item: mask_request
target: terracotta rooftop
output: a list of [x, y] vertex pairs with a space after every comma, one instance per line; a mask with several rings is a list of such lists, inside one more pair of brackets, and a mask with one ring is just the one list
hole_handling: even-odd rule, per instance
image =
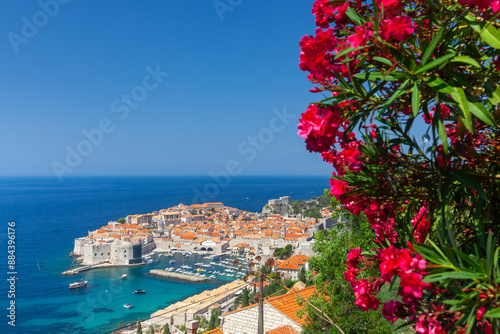
[[299, 318], [295, 313], [304, 307], [299, 305], [297, 302], [297, 295], [302, 298], [307, 299], [316, 292], [315, 285], [301, 290], [294, 290], [284, 295], [271, 298], [266, 301], [268, 303], [284, 314], [295, 322], [301, 326], [303, 326], [305, 322], [304, 318]]
[[295, 330], [289, 325], [285, 325], [285, 326], [278, 327], [274, 329], [267, 331], [266, 334], [301, 334]]
[[214, 329], [210, 331], [203, 333], [206, 334], [224, 334], [224, 332], [219, 328], [221, 327]]

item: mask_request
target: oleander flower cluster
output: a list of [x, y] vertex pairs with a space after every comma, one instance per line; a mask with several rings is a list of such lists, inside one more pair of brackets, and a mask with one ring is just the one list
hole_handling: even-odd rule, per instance
[[[307, 150], [318, 153], [333, 169], [329, 192], [353, 215], [365, 215], [375, 232], [378, 248], [371, 250], [352, 249], [348, 256], [345, 278], [350, 284], [358, 306], [365, 311], [381, 309], [385, 318], [392, 322], [401, 319], [409, 320], [417, 333], [478, 332], [498, 331], [500, 314], [498, 250], [500, 245], [500, 24], [500, 0], [460, 0], [456, 1], [418, 0], [335, 1], [315, 0], [312, 10], [317, 28], [313, 35], [305, 35], [300, 41], [300, 67], [314, 86], [310, 91], [325, 96], [322, 100], [309, 105], [299, 120], [298, 133], [305, 141]], [[388, 284], [396, 286], [395, 298], [384, 302], [377, 296], [381, 288]], [[378, 268], [379, 277], [367, 277], [363, 274], [367, 268]], [[485, 267], [476, 265], [483, 262], [492, 264]]]

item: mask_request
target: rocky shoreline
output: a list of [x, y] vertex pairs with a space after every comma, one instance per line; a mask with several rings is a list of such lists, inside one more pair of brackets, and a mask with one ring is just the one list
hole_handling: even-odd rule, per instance
[[201, 282], [210, 281], [211, 279], [212, 278], [206, 277], [201, 277], [193, 275], [188, 275], [180, 273], [173, 272], [162, 270], [157, 269], [149, 270], [149, 274], [156, 276], [174, 279], [186, 281], [191, 282]]

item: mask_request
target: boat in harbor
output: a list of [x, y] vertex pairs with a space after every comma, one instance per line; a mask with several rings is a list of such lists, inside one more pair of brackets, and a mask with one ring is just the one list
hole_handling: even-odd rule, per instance
[[127, 274], [123, 274], [121, 277], [121, 279], [127, 279]]
[[136, 290], [132, 293], [137, 294], [144, 294], [147, 292], [144, 290]]
[[81, 280], [80, 280], [76, 282], [70, 283], [69, 286], [70, 289], [75, 289], [79, 288], [84, 287], [86, 286], [88, 281], [84, 281], [83, 279]]
[[171, 264], [175, 263], [175, 260], [170, 260], [169, 263]]
[[125, 304], [122, 306], [128, 309], [132, 308], [134, 306], [132, 304], [126, 303], [128, 304]]

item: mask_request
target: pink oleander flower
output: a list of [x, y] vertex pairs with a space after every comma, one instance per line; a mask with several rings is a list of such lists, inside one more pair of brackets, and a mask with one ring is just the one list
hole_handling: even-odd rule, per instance
[[300, 122], [298, 126], [298, 135], [305, 139], [307, 149], [310, 151], [321, 152], [328, 151], [335, 142], [335, 138], [341, 121], [340, 110], [334, 106], [320, 107], [312, 103], [301, 116]]
[[354, 27], [355, 33], [351, 35], [347, 39], [351, 47], [355, 48], [366, 45], [373, 35], [373, 25], [371, 22], [367, 22], [362, 26], [358, 26]]
[[361, 279], [356, 281], [352, 287], [353, 287], [354, 294], [356, 298], [355, 304], [359, 307], [364, 311], [371, 310], [369, 309], [377, 310], [380, 305], [380, 301], [376, 298], [376, 292], [378, 292], [378, 288], [371, 282], [365, 279]]
[[390, 18], [394, 17], [400, 14], [403, 8], [401, 2], [401, 0], [380, 0], [378, 1], [379, 5], [379, 9], [382, 5], [384, 8], [385, 17]]
[[389, 302], [385, 303], [382, 309], [382, 314], [387, 320], [392, 322], [393, 323], [399, 318], [404, 318], [407, 311], [403, 304], [402, 303], [398, 301], [390, 300]]
[[483, 305], [478, 308], [476, 316], [476, 320], [481, 320], [482, 316], [483, 317], [485, 310], [485, 306]]
[[423, 314], [418, 317], [415, 327], [416, 332], [420, 334], [443, 334], [447, 332], [442, 328], [442, 327], [439, 321], [436, 320], [436, 319], [425, 314]]
[[328, 28], [329, 24], [332, 22], [340, 20], [345, 16], [346, 11], [349, 6], [349, 2], [344, 2], [343, 6], [335, 6], [331, 4], [331, 0], [317, 0], [313, 5], [312, 14], [316, 16], [315, 22], [317, 26], [324, 28]]
[[347, 192], [347, 182], [341, 180], [333, 179], [333, 177], [330, 181], [331, 186], [330, 191], [331, 195], [336, 197], [336, 198], [343, 195]]
[[419, 211], [415, 217], [411, 220], [411, 223], [414, 228], [414, 232], [415, 240], [419, 243], [423, 243], [426, 239], [429, 231], [430, 225], [429, 221], [427, 217], [428, 213], [428, 210], [424, 205]]
[[422, 281], [422, 275], [415, 272], [411, 272], [409, 273], [402, 273], [398, 276], [401, 278], [400, 285], [403, 289], [402, 290], [404, 294], [414, 298], [421, 298], [424, 289], [428, 289], [431, 285]]
[[357, 248], [350, 249], [350, 251], [347, 255], [347, 259], [348, 259], [347, 263], [347, 267], [350, 269], [351, 268], [356, 268], [359, 263], [360, 263], [361, 257], [361, 250], [359, 247]]
[[319, 28], [315, 30], [316, 36], [304, 36], [299, 43], [300, 47], [301, 47], [299, 69], [310, 72], [311, 79], [321, 82], [321, 81], [328, 80], [333, 76], [332, 71], [342, 71], [337, 66], [333, 64], [333, 57], [330, 52], [336, 48], [337, 44], [334, 31], [331, 27], [325, 30]]
[[491, 7], [494, 14], [496, 14], [500, 9], [500, 0], [496, 0], [491, 2]]
[[358, 270], [353, 268], [344, 272], [344, 279], [351, 284], [351, 286], [355, 284], [356, 278], [359, 274]]
[[414, 258], [408, 249], [397, 249], [392, 245], [389, 247], [381, 250], [380, 255], [380, 263], [379, 267], [381, 272], [381, 278], [386, 282], [390, 282], [394, 276], [399, 276], [401, 280], [400, 284], [402, 288], [402, 294], [414, 298], [421, 298], [424, 289], [428, 289], [431, 285], [422, 281], [422, 270], [426, 267], [426, 262], [418, 253]]
[[412, 24], [411, 19], [407, 16], [396, 16], [395, 18], [389, 19], [384, 20], [381, 25], [381, 30], [380, 34], [382, 38], [388, 41], [395, 40], [401, 42], [405, 40], [409, 35], [414, 33], [414, 28]]

